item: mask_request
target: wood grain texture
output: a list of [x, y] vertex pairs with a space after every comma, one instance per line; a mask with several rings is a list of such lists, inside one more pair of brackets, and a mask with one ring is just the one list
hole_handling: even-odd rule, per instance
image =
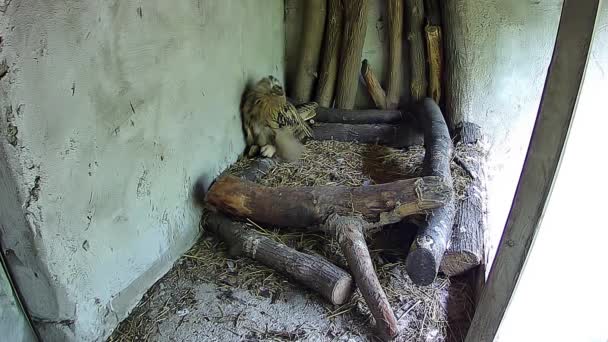
[[325, 36], [323, 46], [323, 54], [320, 65], [319, 72], [319, 77], [317, 89], [316, 101], [320, 106], [327, 107], [332, 107], [338, 70], [338, 65], [340, 58], [341, 41], [343, 25], [343, 8], [341, 0], [328, 0], [328, 10], [326, 22]]
[[434, 281], [452, 234], [455, 206], [453, 192], [453, 182], [450, 167], [453, 147], [449, 132], [443, 116], [437, 104], [431, 98], [425, 98], [417, 110], [424, 129], [424, 137], [426, 149], [423, 170], [424, 174], [440, 177], [450, 190], [448, 201], [442, 206], [429, 212], [425, 221], [421, 225], [414, 241], [411, 246], [406, 261], [406, 267], [408, 274], [413, 282], [418, 285], [429, 285]]
[[429, 87], [428, 92], [429, 96], [439, 104], [441, 99], [442, 93], [443, 61], [443, 47], [441, 26], [427, 25], [425, 28], [425, 33], [428, 62], [428, 83]]
[[335, 98], [335, 107], [345, 109], [353, 109], [355, 102], [358, 84], [359, 66], [361, 61], [363, 45], [365, 40], [369, 0], [350, 0], [343, 1], [345, 12], [343, 38], [342, 36], [341, 62], [339, 67], [336, 93]]
[[209, 213], [206, 220], [207, 228], [222, 239], [229, 249], [231, 256], [244, 256], [255, 260], [273, 269], [285, 274], [318, 293], [335, 305], [342, 305], [349, 299], [353, 289], [353, 280], [350, 274], [320, 256], [303, 253], [271, 239], [247, 227], [244, 223], [233, 221], [219, 213]]
[[428, 86], [426, 69], [425, 48], [425, 43], [423, 31], [424, 29], [424, 7], [423, 0], [409, 0], [405, 2], [405, 8], [406, 22], [408, 26], [407, 31], [407, 38], [409, 43], [410, 65], [410, 86], [411, 100], [415, 103], [422, 100], [426, 95]]
[[361, 67], [361, 76], [362, 76], [367, 89], [373, 101], [377, 108], [382, 109], [386, 109], [386, 101], [387, 101], [385, 92], [372, 69], [367, 60], [363, 60]]
[[364, 109], [358, 110], [352, 109], [348, 110], [344, 109], [320, 107], [316, 109], [316, 115], [314, 119], [316, 122], [327, 123], [337, 123], [360, 124], [381, 124], [398, 123], [403, 120], [404, 116], [401, 111], [397, 110]]
[[496, 256], [466, 339], [467, 342], [492, 342], [495, 337], [527, 259], [547, 204], [558, 169], [571, 124], [587, 62], [600, 0], [566, 0], [563, 4], [561, 17], [552, 59], [549, 67], [541, 101], [527, 154], [512, 205]]
[[404, 13], [403, 0], [387, 0], [388, 31], [388, 67], [386, 87], [386, 109], [394, 109], [398, 108], [401, 94], [401, 84], [403, 76], [402, 58], [403, 42], [403, 19]]
[[306, 228], [321, 224], [333, 213], [345, 215], [354, 212], [360, 214], [369, 222], [378, 225], [398, 222], [405, 217], [442, 206], [451, 193], [438, 177], [426, 177], [401, 180], [390, 183], [358, 187], [336, 186], [296, 187], [266, 187], [227, 174], [220, 178], [212, 185], [206, 196], [206, 202], [220, 211], [238, 218], [249, 218], [257, 222], [283, 227]]
[[300, 51], [300, 59], [297, 67], [292, 97], [296, 104], [308, 102], [311, 100], [317, 75], [317, 71], [320, 55], [325, 25], [326, 9], [326, 0], [310, 0], [306, 1]]
[[324, 231], [336, 237], [343, 253], [347, 260], [350, 269], [353, 274], [356, 283], [370, 311], [376, 322], [376, 328], [382, 337], [386, 340], [393, 338], [398, 334], [397, 321], [391, 306], [385, 293], [377, 277], [369, 252], [365, 239], [364, 230], [364, 221], [354, 217], [341, 216], [333, 214], [327, 220], [324, 225]]
[[485, 262], [484, 243], [484, 234], [486, 227], [486, 191], [485, 160], [487, 152], [483, 147], [482, 142], [483, 137], [480, 126], [470, 123], [463, 123], [463, 125], [457, 128], [456, 141], [457, 147], [463, 147], [467, 154], [460, 154], [454, 157], [454, 162], [463, 167], [472, 179], [465, 191], [465, 198], [457, 201], [453, 229], [449, 246], [441, 262], [440, 271], [450, 277], [461, 274]]
[[411, 121], [399, 124], [352, 124], [330, 123], [318, 123], [313, 126], [313, 131], [314, 139], [319, 140], [333, 140], [347, 142], [356, 142], [370, 144], [378, 144], [396, 148], [402, 148], [417, 145], [421, 145], [424, 141], [422, 132]]

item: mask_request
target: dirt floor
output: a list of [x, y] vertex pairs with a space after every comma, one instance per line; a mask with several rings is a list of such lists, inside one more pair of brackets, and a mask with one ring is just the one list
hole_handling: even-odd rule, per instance
[[[120, 324], [108, 341], [368, 341], [379, 340], [374, 336], [372, 319], [359, 293], [355, 291], [350, 301], [341, 306], [333, 306], [321, 297], [280, 274], [250, 259], [229, 257], [223, 243], [205, 231], [205, 222], [203, 214], [201, 239], [175, 265], [172, 270], [153, 286], [127, 319]], [[430, 287], [419, 287], [411, 283], [405, 271], [405, 254], [416, 229], [414, 223], [404, 222], [385, 229], [376, 235], [367, 238], [376, 271], [395, 313], [401, 332], [396, 341], [462, 341], [470, 319], [472, 308], [472, 290], [465, 279], [438, 277]], [[312, 142], [307, 144], [306, 152], [300, 161], [278, 165], [258, 182], [267, 186], [292, 185], [320, 185], [333, 184], [356, 185], [379, 183], [420, 175], [424, 149], [419, 146], [404, 152], [377, 146], [332, 142]], [[322, 255], [344, 269], [348, 269], [335, 242], [330, 237], [283, 228], [263, 227], [250, 221], [250, 228], [298, 250]], [[458, 197], [468, 182], [465, 171], [453, 162], [453, 172]], [[237, 174], [247, 166], [248, 160], [240, 160], [228, 171]]]

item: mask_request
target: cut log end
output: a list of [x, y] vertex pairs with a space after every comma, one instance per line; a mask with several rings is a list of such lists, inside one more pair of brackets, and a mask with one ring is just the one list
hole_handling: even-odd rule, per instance
[[438, 267], [432, 252], [425, 248], [412, 248], [407, 256], [406, 265], [406, 269], [411, 280], [416, 284], [422, 286], [430, 285], [435, 279]]
[[336, 305], [341, 305], [347, 302], [352, 294], [353, 286], [353, 280], [351, 276], [347, 274], [346, 276], [336, 282], [331, 293], [331, 302]]

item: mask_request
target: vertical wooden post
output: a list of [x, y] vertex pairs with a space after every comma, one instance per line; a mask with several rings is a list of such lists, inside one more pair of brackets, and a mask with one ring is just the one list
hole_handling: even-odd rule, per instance
[[323, 56], [321, 61], [317, 91], [316, 100], [319, 106], [328, 108], [332, 106], [338, 69], [338, 64], [340, 56], [341, 39], [343, 26], [343, 8], [341, 0], [328, 0], [328, 11], [323, 50]]
[[388, 40], [389, 56], [388, 63], [386, 105], [387, 109], [396, 109], [399, 104], [399, 99], [401, 95], [402, 69], [402, 43], [403, 21], [404, 10], [403, 9], [403, 0], [388, 0], [387, 4], [388, 24]]
[[491, 271], [466, 339], [467, 342], [490, 342], [494, 340], [503, 317], [515, 289], [533, 243], [545, 209], [560, 162], [576, 106], [582, 81], [586, 66], [598, 10], [599, 0], [565, 0], [564, 2], [552, 60], [550, 64], [537, 118], [519, 182], [511, 209]]
[[359, 66], [361, 62], [362, 52], [365, 39], [367, 23], [367, 16], [369, 0], [349, 0], [343, 2], [345, 11], [345, 23], [342, 40], [341, 59], [341, 64], [339, 68], [335, 102], [336, 108], [347, 109], [353, 109], [355, 103], [358, 84]]
[[304, 103], [310, 101], [313, 91], [314, 83], [317, 76], [317, 70], [319, 59], [325, 24], [326, 8], [326, 0], [306, 0], [302, 36], [302, 43], [300, 47], [300, 59], [296, 73], [294, 89], [292, 97], [296, 104]]
[[410, 89], [412, 102], [416, 103], [425, 97], [427, 90], [427, 83], [425, 52], [425, 45], [423, 36], [424, 20], [424, 9], [423, 0], [408, 0], [406, 3], [406, 20], [408, 27], [407, 37], [409, 42], [411, 77]]

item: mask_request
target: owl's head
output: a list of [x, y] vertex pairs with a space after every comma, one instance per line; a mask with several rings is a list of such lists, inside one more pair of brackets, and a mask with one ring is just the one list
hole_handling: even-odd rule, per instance
[[258, 90], [271, 95], [283, 97], [285, 94], [284, 90], [279, 81], [274, 76], [270, 75], [265, 77], [258, 82], [256, 86]]

